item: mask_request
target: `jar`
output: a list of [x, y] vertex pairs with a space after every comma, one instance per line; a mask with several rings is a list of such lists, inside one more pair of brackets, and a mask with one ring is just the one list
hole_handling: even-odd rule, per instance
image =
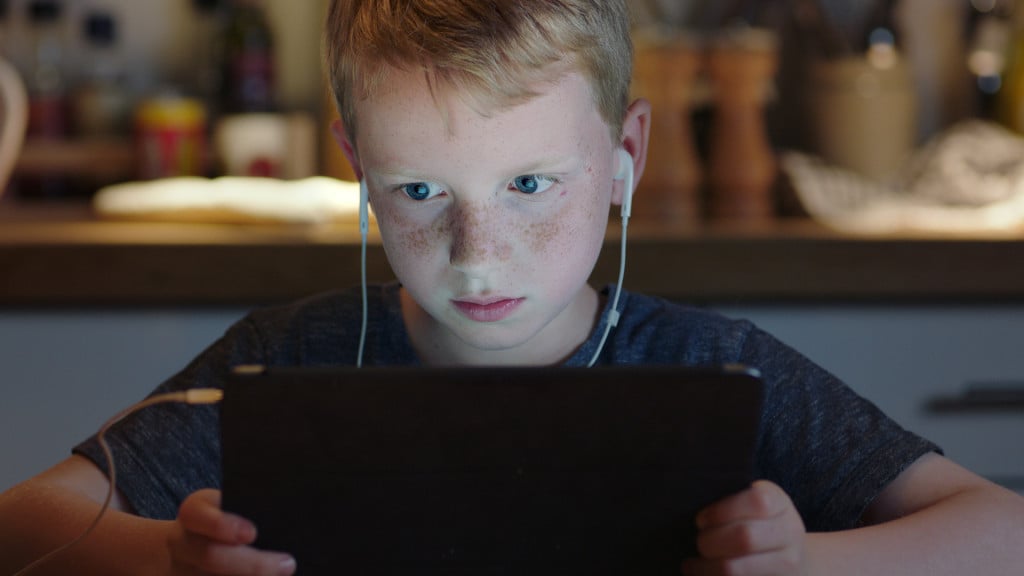
[[135, 120], [139, 155], [139, 176], [144, 179], [181, 176], [200, 176], [206, 173], [206, 110], [202, 103], [195, 99], [176, 96], [159, 96], [144, 101], [137, 107]]
[[859, 55], [818, 62], [812, 65], [808, 99], [815, 151], [829, 163], [852, 171], [877, 182], [888, 183], [897, 181], [905, 164], [915, 149], [917, 134], [917, 97], [908, 63], [896, 53], [892, 58], [881, 62]]

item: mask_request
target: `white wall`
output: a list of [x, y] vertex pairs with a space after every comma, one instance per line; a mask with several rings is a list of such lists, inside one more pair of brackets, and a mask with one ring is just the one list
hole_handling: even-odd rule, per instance
[[938, 395], [959, 395], [971, 383], [1002, 383], [1024, 388], [1024, 356], [1021, 352], [1021, 342], [1024, 337], [1024, 306], [1018, 305], [969, 307], [887, 306], [831, 306], [739, 307], [721, 308], [728, 314], [748, 318], [832, 372], [875, 403], [905, 427], [938, 443], [949, 457], [978, 472], [1024, 493], [1024, 412], [937, 414], [926, 411], [925, 404]]
[[103, 422], [120, 410], [138, 401], [222, 334], [229, 324], [241, 317], [243, 310], [220, 310], [58, 311], [0, 311], [0, 488], [0, 492], [67, 457], [73, 445], [95, 432]]

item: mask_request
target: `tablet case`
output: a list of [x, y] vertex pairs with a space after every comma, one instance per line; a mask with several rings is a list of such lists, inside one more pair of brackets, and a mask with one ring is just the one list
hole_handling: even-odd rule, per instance
[[450, 574], [498, 575], [581, 574], [678, 574], [681, 559], [695, 554], [694, 514], [707, 505], [750, 484], [763, 389], [755, 371], [738, 369], [689, 369], [651, 366], [591, 368], [244, 368], [230, 378], [222, 405], [223, 507], [255, 521], [259, 534], [256, 546], [293, 553], [301, 575]]

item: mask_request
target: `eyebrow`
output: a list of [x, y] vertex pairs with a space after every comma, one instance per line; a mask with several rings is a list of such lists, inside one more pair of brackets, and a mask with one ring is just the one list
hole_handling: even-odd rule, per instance
[[528, 174], [552, 172], [565, 173], [578, 171], [582, 166], [582, 162], [578, 155], [550, 158], [530, 163], [524, 165], [515, 172], [518, 174]]
[[[541, 174], [550, 173], [573, 173], [582, 169], [583, 163], [578, 155], [571, 155], [538, 160], [525, 163], [508, 172], [513, 175]], [[429, 176], [427, 171], [395, 166], [384, 166], [384, 167], [366, 171], [380, 178], [385, 178], [410, 182], [435, 182], [441, 179]]]

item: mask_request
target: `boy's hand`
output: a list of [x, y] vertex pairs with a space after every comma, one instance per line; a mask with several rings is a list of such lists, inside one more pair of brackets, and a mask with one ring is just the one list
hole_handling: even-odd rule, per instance
[[250, 546], [256, 539], [256, 528], [246, 519], [221, 511], [221, 491], [209, 489], [195, 492], [182, 503], [174, 531], [168, 542], [173, 568], [172, 574], [206, 574], [264, 576], [281, 576], [293, 574], [296, 567], [295, 560], [286, 554], [258, 550]]
[[682, 564], [683, 573], [692, 576], [719, 575], [802, 575], [804, 571], [804, 549], [806, 531], [800, 516], [788, 495], [776, 484], [766, 481], [757, 481], [748, 489], [715, 503], [701, 511], [696, 518], [698, 530], [697, 546], [700, 557], [686, 560]]

